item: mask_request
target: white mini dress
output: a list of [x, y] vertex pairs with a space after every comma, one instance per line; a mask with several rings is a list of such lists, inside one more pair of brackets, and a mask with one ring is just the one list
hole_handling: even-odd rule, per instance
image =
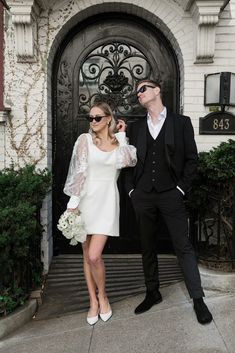
[[119, 144], [113, 151], [107, 152], [101, 150], [92, 142], [92, 137], [89, 133], [80, 135], [75, 144], [68, 174], [65, 185], [64, 192], [71, 197], [66, 208], [79, 208], [87, 234], [102, 234], [110, 236], [119, 236], [119, 194], [117, 186], [117, 181], [121, 168], [135, 166], [136, 162], [136, 151], [135, 147], [127, 144], [126, 140], [126, 136], [124, 132], [120, 132], [115, 134]]

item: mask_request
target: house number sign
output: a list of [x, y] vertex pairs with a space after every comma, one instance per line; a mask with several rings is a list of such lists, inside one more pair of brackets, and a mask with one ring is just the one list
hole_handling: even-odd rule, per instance
[[235, 117], [233, 114], [226, 112], [214, 112], [209, 114], [204, 117], [199, 118], [199, 134], [211, 134], [220, 135], [235, 134]]

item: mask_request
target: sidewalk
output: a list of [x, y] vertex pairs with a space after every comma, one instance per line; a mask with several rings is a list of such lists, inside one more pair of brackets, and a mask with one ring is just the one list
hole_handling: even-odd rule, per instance
[[86, 313], [76, 313], [48, 320], [33, 320], [0, 342], [0, 353], [7, 353], [98, 353], [235, 353], [235, 294], [216, 291], [206, 291], [206, 302], [214, 317], [214, 321], [206, 326], [200, 325], [197, 321], [183, 281], [170, 286], [162, 288], [163, 302], [155, 306], [149, 311], [140, 315], [136, 315], [132, 312], [142, 299], [143, 295], [133, 296], [113, 304], [113, 317], [106, 323], [100, 321], [92, 328], [86, 322]]

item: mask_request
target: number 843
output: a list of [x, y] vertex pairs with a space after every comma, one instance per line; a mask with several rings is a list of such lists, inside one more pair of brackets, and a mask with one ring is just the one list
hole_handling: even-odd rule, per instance
[[225, 119], [221, 118], [223, 119], [214, 119], [213, 122], [213, 129], [216, 130], [220, 129], [221, 130], [228, 130], [230, 126], [230, 122], [229, 119]]

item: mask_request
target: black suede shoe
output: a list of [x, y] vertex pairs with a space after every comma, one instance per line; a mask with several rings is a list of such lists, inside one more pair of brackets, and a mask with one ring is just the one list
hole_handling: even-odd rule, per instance
[[202, 298], [198, 298], [200, 299], [193, 299], [194, 303], [194, 310], [196, 314], [198, 322], [202, 324], [207, 324], [211, 322], [213, 318], [212, 315], [209, 310], [207, 306], [204, 302]]
[[156, 291], [152, 292], [147, 292], [146, 295], [145, 299], [137, 306], [135, 310], [135, 314], [140, 314], [145, 312], [149, 310], [152, 306], [161, 302], [162, 301], [162, 297], [160, 292], [159, 291]]

